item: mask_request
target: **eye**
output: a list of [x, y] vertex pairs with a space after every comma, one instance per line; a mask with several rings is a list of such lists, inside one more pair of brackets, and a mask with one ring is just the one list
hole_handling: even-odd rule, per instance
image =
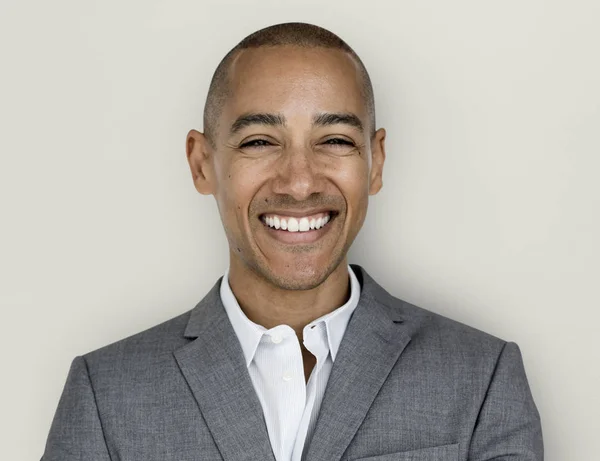
[[270, 142], [264, 139], [254, 139], [243, 143], [238, 147], [243, 148], [249, 148], [258, 147], [256, 148], [264, 147], [272, 145]]
[[342, 138], [333, 138], [326, 140], [323, 144], [327, 145], [342, 146], [352, 146], [356, 145], [352, 142], [346, 139]]

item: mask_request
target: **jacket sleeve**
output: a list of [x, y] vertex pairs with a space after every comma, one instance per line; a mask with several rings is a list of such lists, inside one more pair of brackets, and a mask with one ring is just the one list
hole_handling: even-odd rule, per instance
[[484, 401], [475, 427], [469, 451], [469, 461], [543, 461], [543, 443], [540, 416], [532, 396], [524, 368], [521, 353], [516, 343], [508, 342], [504, 347], [499, 357]]
[[51, 426], [44, 453], [41, 461], [110, 461], [110, 457], [106, 443], [86, 363], [84, 357], [76, 357], [72, 363], [60, 401]]

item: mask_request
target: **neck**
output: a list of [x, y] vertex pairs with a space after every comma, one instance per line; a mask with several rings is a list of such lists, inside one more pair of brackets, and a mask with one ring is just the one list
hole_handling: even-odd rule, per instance
[[303, 328], [312, 321], [342, 306], [348, 299], [350, 295], [350, 286], [346, 258], [345, 258], [321, 285], [309, 290], [286, 290], [274, 285], [260, 276], [243, 264], [231, 261], [229, 273], [229, 284], [241, 308], [250, 320], [268, 329], [283, 324], [288, 325], [295, 330], [297, 335], [301, 340]]

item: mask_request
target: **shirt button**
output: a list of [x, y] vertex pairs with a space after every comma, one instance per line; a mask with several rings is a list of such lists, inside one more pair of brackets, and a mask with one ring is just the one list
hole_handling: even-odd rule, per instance
[[283, 375], [283, 380], [285, 381], [289, 381], [293, 379], [293, 373], [290, 371], [285, 371]]
[[271, 341], [276, 344], [277, 344], [281, 343], [283, 339], [281, 335], [279, 334], [274, 334], [272, 335], [271, 336]]

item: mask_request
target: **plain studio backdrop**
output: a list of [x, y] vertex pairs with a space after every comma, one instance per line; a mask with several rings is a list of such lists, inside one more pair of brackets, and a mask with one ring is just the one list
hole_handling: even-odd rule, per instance
[[395, 296], [520, 344], [535, 400], [542, 415], [548, 461], [597, 461], [600, 426], [600, 293], [600, 185], [600, 1], [569, 0], [291, 1], [3, 1], [0, 6], [0, 282], [2, 377], [0, 382], [1, 458], [5, 460], [39, 460], [72, 358], [150, 327], [192, 308], [225, 270], [229, 254], [214, 200], [195, 193], [185, 157], [184, 142], [188, 129], [202, 129], [203, 104], [212, 72], [225, 53], [247, 34], [274, 23], [303, 20], [329, 28], [355, 48], [373, 76], [379, 125], [388, 129], [384, 190], [371, 200], [366, 224], [349, 255], [352, 262], [360, 263]]

